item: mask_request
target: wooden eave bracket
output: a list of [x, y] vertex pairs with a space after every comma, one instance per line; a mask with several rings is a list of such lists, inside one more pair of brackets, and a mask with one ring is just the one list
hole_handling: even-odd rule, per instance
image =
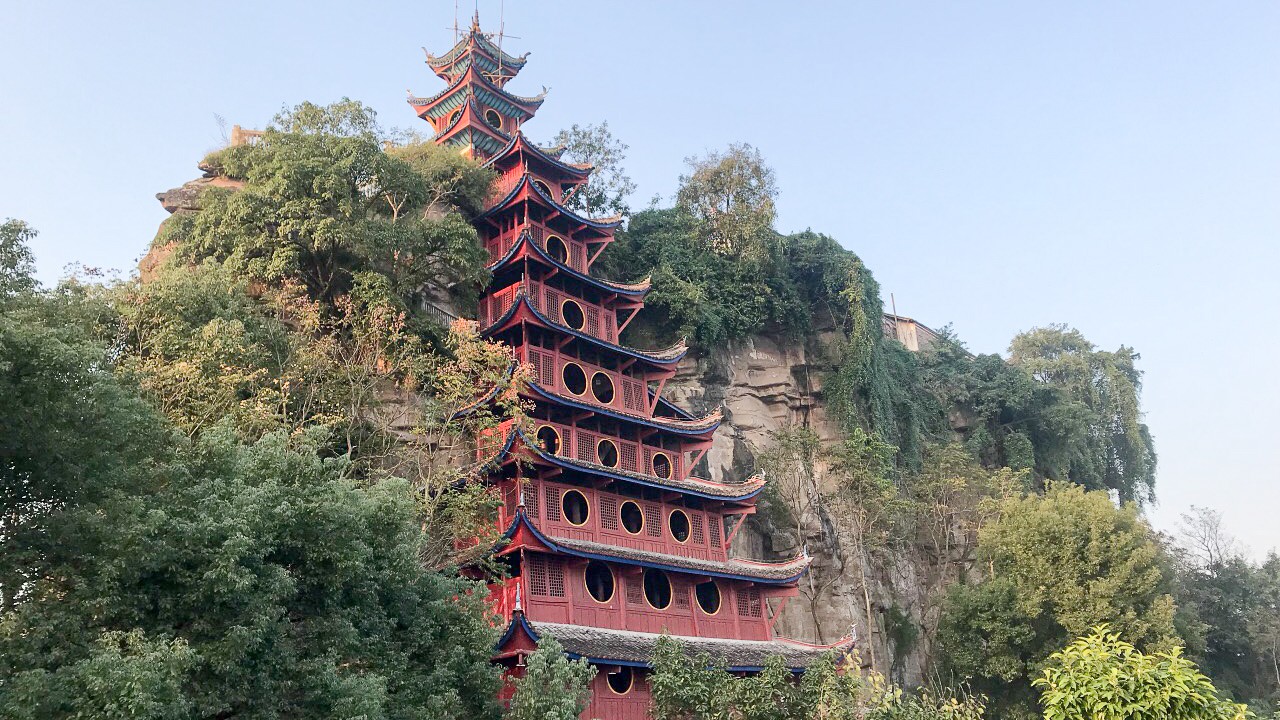
[[727, 551], [731, 545], [734, 539], [740, 530], [747, 516], [755, 514], [756, 510], [755, 506], [749, 506], [741, 509], [740, 513], [734, 513], [737, 518], [730, 532], [727, 536], [723, 544], [723, 548]]

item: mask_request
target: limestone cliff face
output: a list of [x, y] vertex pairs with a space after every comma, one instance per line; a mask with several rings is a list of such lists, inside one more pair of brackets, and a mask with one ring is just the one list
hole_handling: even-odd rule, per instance
[[[884, 630], [909, 624], [919, 635], [931, 637], [937, 618], [920, 575], [927, 572], [909, 557], [894, 555], [864, 562], [841, 544], [840, 519], [831, 517], [833, 509], [820, 498], [832, 491], [819, 468], [808, 487], [800, 489], [818, 499], [802, 519], [799, 534], [790, 527], [794, 513], [779, 512], [780, 499], [766, 499], [735, 540], [733, 551], [739, 557], [768, 558], [792, 557], [799, 552], [798, 538], [815, 560], [801, 587], [801, 595], [789, 601], [776, 627], [779, 634], [807, 641], [828, 643], [854, 632], [863, 661], [903, 683], [919, 684], [929, 651], [926, 642], [902, 643], [910, 647], [893, 647], [904, 635]], [[709, 473], [714, 480], [742, 480], [755, 469], [757, 455], [774, 445], [774, 433], [795, 426], [807, 427], [825, 443], [841, 443], [844, 431], [828, 410], [822, 394], [822, 381], [834, 368], [834, 355], [829, 349], [838, 336], [832, 328], [825, 328], [805, 340], [788, 339], [783, 333], [758, 335], [745, 341], [686, 358], [664, 394], [682, 407], [700, 413], [720, 407], [726, 416], [707, 457]], [[867, 622], [867, 604], [876, 622]], [[871, 603], [863, 593], [863, 577]]]

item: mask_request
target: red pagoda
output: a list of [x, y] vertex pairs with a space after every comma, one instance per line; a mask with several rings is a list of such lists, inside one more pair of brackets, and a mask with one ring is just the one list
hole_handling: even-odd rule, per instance
[[477, 19], [457, 44], [443, 56], [427, 56], [428, 66], [449, 85], [436, 96], [408, 100], [435, 132], [435, 141], [483, 162], [500, 174], [489, 206], [474, 222], [489, 254], [492, 281], [478, 303], [481, 334], [510, 344], [517, 359], [534, 370], [526, 392], [533, 406], [531, 427], [503, 426], [495, 456], [490, 442], [485, 464], [504, 501], [499, 516], [508, 542], [498, 552], [510, 569], [510, 578], [491, 586], [491, 599], [506, 628], [494, 657], [513, 674], [522, 673], [523, 661], [544, 634], [556, 638], [571, 656], [585, 658], [599, 668], [586, 718], [640, 720], [648, 716], [649, 692], [646, 676], [657, 640], [665, 633], [680, 638], [687, 648], [725, 659], [732, 672], [759, 671], [767, 657], [781, 654], [797, 672], [830, 648], [773, 638], [773, 626], [809, 562], [806, 556], [772, 564], [730, 557], [729, 547], [764, 486], [762, 479], [720, 484], [692, 474], [711, 445], [721, 415], [694, 417], [663, 399], [661, 392], [687, 350], [683, 344], [657, 351], [621, 345], [620, 335], [643, 306], [649, 282], [625, 284], [594, 277], [591, 267], [610, 242], [622, 218], [590, 218], [565, 206], [569, 198], [587, 182], [591, 167], [561, 160], [562, 149], [538, 147], [520, 132], [544, 99], [507, 93], [506, 84], [525, 66], [527, 56], [511, 57], [479, 29]]

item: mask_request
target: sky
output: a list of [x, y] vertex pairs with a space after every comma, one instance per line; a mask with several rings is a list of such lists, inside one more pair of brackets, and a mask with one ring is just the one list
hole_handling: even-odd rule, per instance
[[[630, 147], [627, 168], [639, 187], [633, 206], [673, 195], [686, 158], [742, 141], [757, 146], [778, 175], [780, 231], [824, 231], [864, 258], [900, 312], [933, 327], [950, 324], [973, 352], [1004, 352], [1015, 333], [1050, 323], [1068, 323], [1104, 350], [1127, 345], [1141, 353], [1143, 404], [1160, 456], [1152, 524], [1171, 533], [1191, 505], [1213, 507], [1256, 558], [1280, 544], [1280, 452], [1275, 415], [1280, 406], [1280, 343], [1272, 326], [1280, 299], [1280, 2], [1253, 2], [687, 2], [480, 0], [481, 25], [491, 31], [504, 21], [506, 51], [533, 54], [510, 90], [527, 95], [552, 89], [526, 134], [543, 141], [573, 123], [604, 123]], [[165, 214], [153, 195], [197, 176], [196, 161], [224, 142], [220, 122], [260, 128], [284, 105], [352, 97], [375, 108], [384, 126], [424, 128], [405, 103], [406, 88], [426, 97], [444, 87], [424, 66], [421, 46], [442, 53], [453, 44], [454, 2], [0, 2], [0, 217], [24, 218], [41, 232], [35, 246], [40, 279], [54, 283], [69, 263], [131, 271]], [[465, 25], [475, 3], [460, 2], [459, 23]]]

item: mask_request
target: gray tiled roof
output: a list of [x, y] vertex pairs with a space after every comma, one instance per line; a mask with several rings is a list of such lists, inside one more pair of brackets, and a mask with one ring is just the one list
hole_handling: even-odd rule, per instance
[[[556, 639], [573, 655], [595, 659], [647, 664], [652, 661], [657, 642], [662, 636], [658, 634], [604, 629], [573, 625], [531, 622], [531, 626], [539, 636], [546, 634]], [[795, 668], [807, 667], [829, 652], [847, 650], [852, 643], [845, 641], [832, 647], [818, 646], [780, 639], [768, 641], [754, 641], [699, 637], [674, 636], [690, 654], [706, 652], [714, 660], [723, 660], [730, 668], [753, 668], [762, 666], [769, 657], [782, 655], [788, 667]]]

